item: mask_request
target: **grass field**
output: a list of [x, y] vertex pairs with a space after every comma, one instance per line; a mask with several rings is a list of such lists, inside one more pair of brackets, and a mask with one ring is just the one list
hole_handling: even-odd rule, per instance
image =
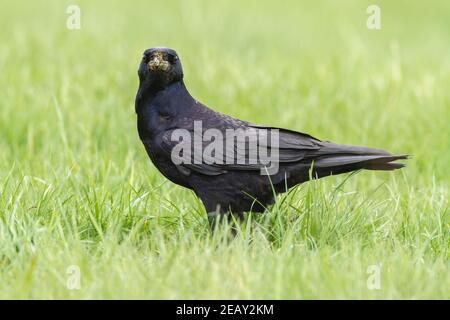
[[[450, 41], [449, 4], [444, 1], [376, 1], [381, 9], [381, 30], [369, 30], [366, 26], [368, 1], [268, 1], [185, 1], [181, 2], [153, 1], [75, 1], [81, 7], [81, 30], [66, 29], [67, 7], [72, 1], [8, 1], [0, 2], [0, 298], [38, 299], [69, 298], [121, 298], [168, 299], [178, 298], [309, 299], [322, 298], [383, 299], [450, 298], [450, 150]], [[301, 185], [282, 197], [271, 210], [244, 223], [233, 241], [228, 239], [226, 225], [211, 237], [203, 206], [193, 193], [169, 182], [151, 164], [137, 135], [134, 98], [138, 82], [136, 70], [144, 48], [164, 45], [177, 50], [183, 63], [186, 83], [193, 96], [217, 110], [256, 123], [276, 125], [309, 133], [320, 138], [342, 143], [370, 146], [413, 155], [405, 169], [393, 173], [365, 172], [328, 178]]]

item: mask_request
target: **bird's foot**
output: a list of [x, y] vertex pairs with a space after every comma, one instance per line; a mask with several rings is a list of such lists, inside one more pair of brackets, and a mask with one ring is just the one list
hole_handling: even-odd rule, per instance
[[231, 213], [228, 214], [216, 211], [212, 211], [214, 212], [207, 212], [209, 224], [212, 232], [214, 233], [214, 232], [218, 227], [224, 223], [224, 222], [229, 223], [231, 230], [231, 234], [236, 237], [237, 233], [236, 218], [240, 218], [240, 216], [236, 216]]
[[209, 224], [213, 232], [215, 228], [216, 228], [218, 223], [220, 223], [223, 219], [224, 214], [216, 211], [212, 211], [214, 212], [207, 212]]

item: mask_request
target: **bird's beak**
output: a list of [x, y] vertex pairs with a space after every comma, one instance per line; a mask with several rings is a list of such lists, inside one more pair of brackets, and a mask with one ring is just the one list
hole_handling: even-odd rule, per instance
[[168, 61], [164, 59], [164, 57], [162, 53], [157, 52], [157, 53], [154, 54], [150, 60], [147, 65], [149, 70], [154, 71], [159, 70], [166, 71], [168, 70], [170, 65]]

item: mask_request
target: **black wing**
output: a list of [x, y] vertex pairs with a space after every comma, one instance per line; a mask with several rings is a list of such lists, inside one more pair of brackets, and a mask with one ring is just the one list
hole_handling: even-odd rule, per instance
[[[219, 130], [219, 139], [223, 139], [218, 143], [223, 148], [215, 148], [214, 153], [214, 159], [223, 159], [220, 161], [209, 161], [205, 159], [199, 163], [194, 159], [202, 159], [203, 153], [212, 142], [216, 142], [216, 135], [212, 140], [203, 141], [203, 137], [197, 133], [192, 129], [188, 130], [189, 134], [192, 138], [191, 143], [191, 151], [185, 162], [179, 165], [180, 171], [187, 174], [192, 170], [205, 175], [217, 175], [225, 173], [229, 171], [254, 171], [263, 169], [267, 164], [262, 162], [258, 155], [262, 147], [267, 155], [274, 155], [274, 147], [278, 153], [276, 161], [282, 164], [293, 163], [301, 161], [306, 158], [313, 152], [318, 152], [321, 148], [322, 141], [309, 135], [284, 129], [272, 127], [266, 127], [254, 125], [229, 128], [235, 130], [245, 130], [240, 133], [245, 135], [245, 143], [237, 143], [236, 139], [233, 144], [227, 143], [227, 134], [224, 129]], [[164, 150], [166, 154], [171, 154], [174, 149], [180, 142], [176, 129], [172, 129], [165, 132], [161, 138], [161, 146]], [[276, 131], [278, 135], [275, 146], [272, 139]], [[202, 142], [200, 143], [194, 143], [195, 138]]]

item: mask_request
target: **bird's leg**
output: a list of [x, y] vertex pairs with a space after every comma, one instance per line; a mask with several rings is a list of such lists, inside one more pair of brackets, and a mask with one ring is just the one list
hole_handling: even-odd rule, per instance
[[[208, 212], [208, 220], [210, 225], [211, 231], [214, 235], [215, 230], [221, 225], [228, 216], [226, 216], [226, 213], [224, 213], [213, 211], [215, 212]], [[229, 216], [230, 220], [228, 220], [230, 224], [231, 237], [229, 240], [233, 239], [237, 234], [237, 228], [236, 228], [234, 220], [232, 219], [232, 215], [230, 214]]]
[[214, 230], [217, 226], [217, 225], [223, 221], [224, 217], [225, 214], [219, 210], [221, 209], [219, 208], [218, 207], [215, 211], [207, 212], [209, 224], [212, 231], [214, 232]]
[[207, 213], [208, 215], [208, 219], [212, 232], [214, 232], [216, 227], [218, 227], [222, 222], [223, 224], [224, 220], [228, 218], [230, 220], [226, 220], [230, 223], [231, 230], [231, 234], [234, 236], [238, 235], [237, 234], [237, 228], [235, 219], [239, 220], [240, 221], [242, 220], [243, 216], [242, 214], [234, 214], [231, 212], [221, 212], [219, 207], [216, 211], [211, 211]]
[[209, 224], [212, 230], [214, 230], [215, 226], [217, 223], [217, 222], [221, 220], [221, 214], [215, 211], [211, 212], [207, 212]]

